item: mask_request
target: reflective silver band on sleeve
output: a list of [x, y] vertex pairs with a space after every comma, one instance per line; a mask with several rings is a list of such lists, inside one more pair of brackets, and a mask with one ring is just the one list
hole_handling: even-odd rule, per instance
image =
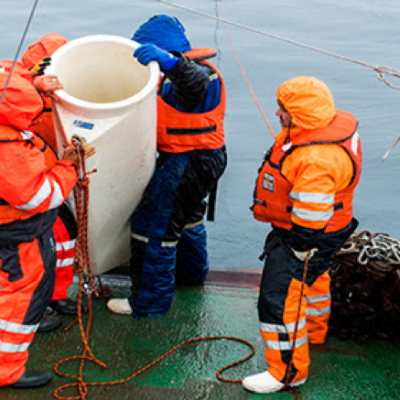
[[29, 202], [20, 206], [16, 206], [17, 209], [20, 209], [26, 211], [33, 209], [37, 207], [45, 200], [46, 200], [51, 193], [51, 186], [50, 182], [48, 178], [46, 178], [44, 182], [40, 188]]
[[60, 186], [54, 179], [53, 181], [54, 189], [49, 208], [49, 210], [52, 209], [56, 208], [62, 205], [64, 201], [64, 197]]
[[290, 197], [292, 200], [296, 200], [302, 202], [315, 203], [324, 204], [328, 204], [333, 205], [334, 203], [334, 195], [331, 195], [323, 193], [319, 193], [299, 192], [290, 192]]
[[313, 221], [327, 221], [334, 215], [333, 210], [324, 212], [318, 211], [314, 211], [306, 210], [295, 207], [294, 207], [292, 211], [293, 214], [297, 217], [301, 219]]

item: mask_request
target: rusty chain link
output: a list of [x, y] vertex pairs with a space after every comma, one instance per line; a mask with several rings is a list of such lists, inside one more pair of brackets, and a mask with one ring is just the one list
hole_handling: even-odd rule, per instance
[[357, 260], [359, 264], [364, 265], [376, 272], [383, 272], [383, 273], [392, 271], [400, 266], [400, 241], [385, 233], [374, 233], [367, 231], [357, 232], [352, 234], [345, 244], [342, 249], [337, 255], [352, 254], [358, 254]]
[[332, 280], [331, 288], [332, 304], [332, 312], [329, 324], [331, 333], [342, 338], [351, 338], [361, 342], [371, 338], [390, 338], [397, 337], [400, 333], [400, 241], [385, 233], [374, 233], [367, 230], [359, 232], [354, 232], [336, 255], [330, 273]]

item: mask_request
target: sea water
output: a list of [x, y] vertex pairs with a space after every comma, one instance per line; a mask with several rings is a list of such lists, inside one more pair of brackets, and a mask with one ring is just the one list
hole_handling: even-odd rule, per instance
[[[400, 70], [399, 38], [400, 3], [396, 0], [277, 0], [220, 0], [220, 9], [216, 0], [175, 0], [177, 4], [241, 24], [342, 56], [351, 60], [343, 60], [230, 25], [227, 29], [241, 65], [275, 133], [279, 133], [280, 125], [275, 113], [277, 108], [275, 94], [279, 84], [297, 75], [313, 75], [324, 81], [330, 88], [334, 96], [336, 107], [353, 113], [359, 121], [359, 131], [363, 144], [364, 169], [354, 202], [354, 213], [360, 223], [359, 229], [387, 233], [400, 240], [400, 143], [382, 164], [382, 157], [400, 135], [400, 91], [390, 88], [378, 80], [373, 69], [350, 62], [354, 60], [373, 66], [387, 66]], [[229, 158], [227, 171], [219, 183], [215, 223], [207, 222], [209, 250], [211, 265], [216, 267], [261, 268], [263, 264], [258, 260], [269, 226], [253, 219], [250, 209], [255, 180], [264, 152], [272, 143], [272, 136], [252, 96], [239, 67], [222, 23], [196, 14], [166, 5], [154, 0], [74, 0], [64, 1], [40, 0], [22, 49], [22, 54], [28, 45], [47, 33], [56, 31], [70, 40], [86, 35], [109, 34], [130, 37], [139, 25], [154, 14], [167, 14], [178, 17], [184, 24], [193, 47], [209, 46], [218, 49], [218, 57], [213, 60], [225, 78], [227, 89], [226, 138]], [[34, 0], [2, 0], [2, 11], [0, 15], [0, 59], [12, 59], [16, 52], [33, 6]], [[390, 84], [400, 86], [400, 79], [388, 77]]]

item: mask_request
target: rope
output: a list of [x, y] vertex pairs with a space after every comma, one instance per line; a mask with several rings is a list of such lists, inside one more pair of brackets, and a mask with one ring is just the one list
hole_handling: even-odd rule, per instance
[[304, 268], [299, 297], [298, 307], [295, 326], [293, 337], [293, 341], [291, 350], [290, 361], [286, 373], [286, 377], [284, 385], [281, 390], [285, 390], [289, 386], [290, 382], [290, 376], [293, 365], [294, 351], [295, 353], [297, 335], [299, 322], [304, 289], [308, 268], [309, 259], [314, 255], [315, 251], [311, 250], [308, 254], [305, 260], [304, 264]]
[[[251, 348], [251, 353], [245, 357], [219, 369], [216, 375], [219, 380], [232, 383], [241, 383], [243, 380], [225, 378], [221, 376], [222, 372], [234, 366], [244, 362], [251, 358], [255, 353], [255, 347], [249, 342], [240, 338], [228, 336], [208, 336], [210, 337], [193, 338], [182, 342], [177, 345], [152, 362], [147, 365], [127, 378], [108, 382], [84, 382], [81, 375], [79, 377], [68, 374], [61, 374], [56, 368], [60, 363], [55, 366], [55, 370], [59, 375], [76, 379], [78, 382], [67, 384], [59, 388], [54, 392], [54, 396], [58, 399], [63, 400], [85, 399], [88, 390], [87, 386], [111, 386], [126, 383], [152, 367], [176, 350], [186, 344], [212, 340], [222, 340], [222, 339], [242, 342]], [[57, 394], [60, 390], [75, 386], [79, 386], [80, 397], [76, 396], [72, 397], [64, 397]], [[83, 355], [67, 358], [70, 360], [81, 359], [81, 361], [88, 360], [92, 360], [92, 358]]]
[[34, 15], [39, 0], [35, 0], [34, 4], [31, 11], [30, 15], [21, 39], [11, 67], [2, 95], [0, 99], [0, 106], [4, 98], [11, 79], [11, 77], [21, 50], [23, 44], [27, 34], [30, 25]]
[[[92, 305], [92, 296], [93, 292], [97, 297], [109, 297], [111, 291], [102, 285], [100, 276], [92, 277], [88, 247], [88, 219], [89, 197], [89, 185], [90, 181], [86, 169], [85, 160], [84, 141], [77, 137], [73, 137], [72, 142], [77, 148], [79, 159], [79, 178], [78, 183], [74, 190], [75, 205], [78, 224], [78, 234], [75, 253], [75, 267], [79, 277], [77, 300], [78, 317], [76, 321], [68, 326], [67, 330], [78, 321], [81, 336], [84, 346], [82, 354], [65, 358], [57, 363], [54, 367], [54, 371], [57, 375], [75, 380], [75, 382], [65, 384], [57, 388], [53, 393], [55, 398], [61, 400], [85, 400], [88, 393], [88, 386], [109, 386], [121, 384], [128, 382], [153, 366], [182, 346], [186, 344], [209, 340], [219, 340], [223, 339], [237, 341], [245, 344], [251, 348], [251, 353], [245, 357], [219, 369], [216, 375], [219, 380], [232, 383], [241, 383], [240, 379], [231, 379], [222, 377], [222, 372], [251, 358], [255, 353], [255, 348], [251, 343], [243, 339], [229, 336], [213, 336], [189, 339], [180, 343], [149, 364], [127, 378], [108, 382], [84, 382], [83, 373], [85, 361], [92, 361], [106, 369], [106, 364], [96, 358], [88, 343], [93, 320]], [[79, 375], [63, 373], [58, 368], [65, 362], [80, 360]], [[86, 291], [87, 310], [88, 318], [86, 332], [83, 326], [82, 297], [84, 287]], [[71, 397], [65, 397], [60, 394], [62, 390], [73, 387], [77, 387], [79, 395]], [[96, 278], [100, 289], [96, 288]], [[88, 274], [87, 276], [84, 271], [86, 267]]]
[[362, 66], [371, 69], [377, 73], [377, 79], [384, 82], [388, 86], [393, 89], [400, 90], [400, 86], [391, 85], [384, 76], [386, 74], [400, 79], [400, 71], [390, 67], [384, 66], [374, 66], [358, 60], [347, 57], [325, 50], [293, 40], [245, 25], [221, 18], [187, 7], [164, 0], [156, 0], [161, 3], [190, 12], [195, 14], [231, 25], [243, 29], [272, 38], [273, 39], [281, 41], [329, 56]]
[[[271, 126], [266, 116], [263, 111], [259, 102], [250, 84], [236, 52], [234, 47], [224, 19], [221, 19], [230, 44], [232, 50], [239, 67], [248, 87], [264, 120], [266, 123], [273, 137], [276, 138], [276, 135], [275, 135]], [[220, 0], [217, 0], [218, 10], [219, 8], [219, 12], [222, 16], [222, 12], [220, 4]]]
[[[83, 374], [84, 360], [91, 360], [103, 367], [107, 366], [95, 357], [88, 343], [92, 320], [92, 301], [91, 294], [93, 293], [98, 294], [97, 290], [93, 280], [88, 249], [88, 217], [89, 195], [89, 177], [86, 171], [84, 143], [83, 140], [77, 137], [72, 137], [72, 143], [76, 146], [79, 157], [78, 170], [79, 179], [74, 191], [75, 206], [78, 224], [78, 231], [77, 240], [75, 248], [75, 261], [74, 259], [75, 270], [78, 274], [79, 278], [79, 286], [77, 297], [78, 322], [82, 340], [84, 344], [84, 349], [81, 356], [75, 356], [64, 359], [57, 363], [54, 367], [54, 372], [61, 376], [77, 379], [80, 396], [73, 399], [84, 399], [87, 393], [87, 389], [83, 379]], [[87, 308], [89, 316], [86, 331], [84, 330], [82, 318], [82, 293], [85, 266], [87, 268], [90, 278], [91, 289], [87, 288]], [[79, 371], [79, 376], [61, 373], [58, 368], [62, 363], [77, 359], [81, 360]], [[71, 385], [63, 385], [54, 391], [54, 396], [59, 399], [58, 392], [63, 389]], [[88, 352], [90, 356], [85, 356]]]

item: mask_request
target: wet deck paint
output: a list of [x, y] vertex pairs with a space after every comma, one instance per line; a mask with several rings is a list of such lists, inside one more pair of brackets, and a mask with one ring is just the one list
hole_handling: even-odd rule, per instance
[[[113, 399], [166, 400], [248, 400], [259, 399], [284, 400], [288, 399], [305, 400], [391, 400], [400, 399], [400, 382], [398, 375], [400, 364], [400, 341], [373, 341], [360, 345], [350, 340], [342, 341], [329, 336], [326, 345], [311, 346], [311, 360], [310, 377], [307, 383], [295, 391], [264, 395], [258, 395], [245, 391], [240, 384], [223, 383], [214, 376], [220, 368], [248, 354], [248, 348], [241, 343], [223, 340], [194, 343], [183, 346], [156, 365], [128, 383], [116, 386], [90, 387], [87, 400]], [[85, 381], [98, 381], [105, 382], [128, 377], [181, 342], [191, 338], [222, 335], [239, 337], [250, 341], [256, 348], [256, 355], [246, 363], [225, 372], [223, 376], [236, 379], [264, 370], [263, 344], [259, 335], [256, 306], [257, 291], [246, 288], [229, 287], [229, 279], [221, 279], [220, 271], [203, 287], [193, 288], [177, 287], [172, 310], [163, 318], [134, 320], [129, 316], [114, 315], [106, 309], [107, 299], [94, 299], [94, 319], [90, 342], [92, 350], [97, 358], [107, 364], [106, 370], [89, 361], [85, 365]], [[52, 333], [36, 335], [31, 349], [28, 367], [49, 370], [60, 360], [70, 356], [81, 354], [82, 346], [78, 326], [65, 333], [62, 329]], [[55, 389], [71, 380], [54, 375], [52, 382], [44, 388], [26, 390], [0, 389], [0, 400], [22, 400], [51, 399]], [[126, 296], [130, 290], [126, 279], [111, 279], [109, 281], [115, 296]], [[61, 365], [61, 371], [77, 374], [78, 361]], [[66, 397], [78, 395], [73, 387], [59, 394]], [[62, 323], [66, 326], [74, 318], [65, 316]], [[76, 284], [70, 294], [76, 293]], [[250, 278], [249, 286], [255, 284]]]

